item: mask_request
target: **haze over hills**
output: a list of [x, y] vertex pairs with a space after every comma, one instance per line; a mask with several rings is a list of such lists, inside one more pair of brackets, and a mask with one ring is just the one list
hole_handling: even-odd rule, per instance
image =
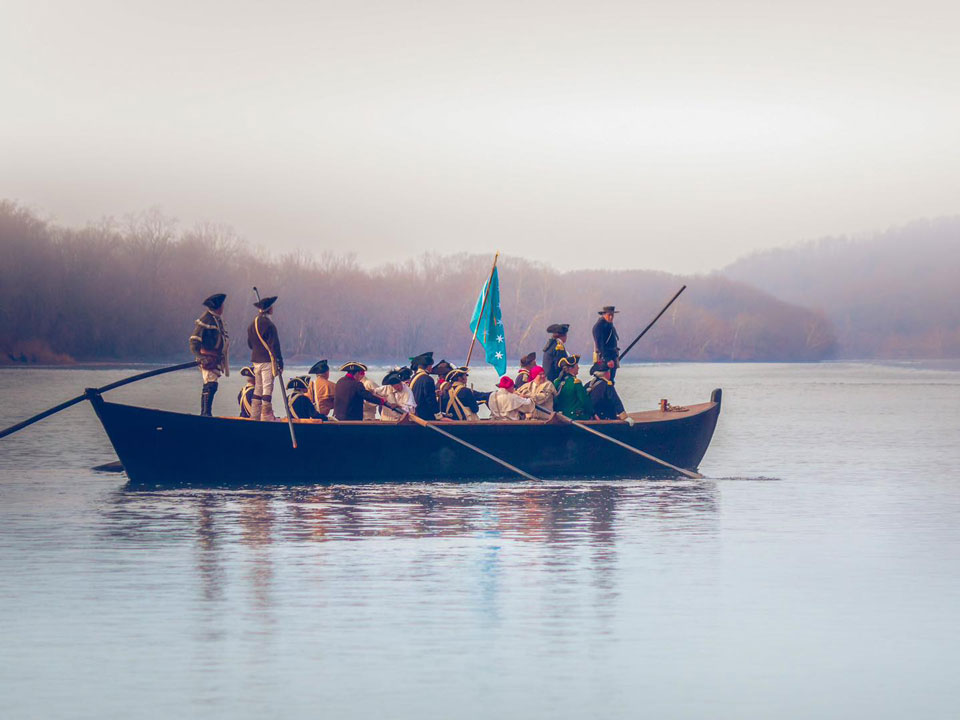
[[[187, 340], [206, 294], [221, 291], [229, 294], [225, 318], [232, 337], [233, 364], [247, 362], [246, 329], [253, 315], [251, 285], [280, 296], [275, 316], [287, 357], [402, 363], [411, 355], [430, 349], [454, 362], [464, 362], [471, 335], [467, 327], [478, 293], [489, 272], [491, 258], [484, 255], [422, 256], [417, 260], [367, 271], [353, 257], [326, 254], [314, 259], [298, 253], [271, 260], [251, 252], [227, 227], [206, 225], [180, 231], [172, 221], [153, 211], [120, 223], [104, 222], [79, 229], [57, 227], [12, 202], [0, 202], [0, 356], [7, 362], [46, 362], [183, 359], [187, 354]], [[617, 318], [625, 346], [685, 281], [691, 287], [631, 354], [630, 360], [816, 360], [831, 356], [836, 341], [824, 315], [777, 299], [742, 283], [719, 276], [687, 279], [659, 272], [592, 270], [561, 273], [545, 265], [518, 258], [500, 257], [502, 304], [511, 367], [522, 353], [543, 349], [546, 325], [559, 321], [572, 324], [568, 348], [589, 358], [592, 352], [590, 329], [601, 306], [614, 302], [622, 312]]]
[[837, 337], [837, 355], [846, 358], [924, 359], [960, 357], [960, 216], [912, 222], [868, 237], [850, 238], [826, 238], [789, 247], [759, 252], [739, 260], [720, 271], [720, 275], [752, 285], [786, 302], [821, 311], [831, 322]]

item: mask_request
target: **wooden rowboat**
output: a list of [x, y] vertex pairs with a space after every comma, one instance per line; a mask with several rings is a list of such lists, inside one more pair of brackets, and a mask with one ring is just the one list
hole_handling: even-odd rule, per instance
[[[146, 408], [105, 401], [99, 390], [89, 389], [85, 395], [91, 402], [133, 487], [207, 486], [426, 481], [449, 482], [512, 479], [501, 465], [413, 422], [328, 422], [304, 421], [296, 423], [297, 449], [292, 448], [286, 423], [256, 422], [239, 418], [207, 417]], [[436, 424], [446, 431], [538, 477], [546, 479], [580, 477], [614, 478], [658, 476], [675, 474], [622, 448], [557, 419], [547, 422], [445, 422]], [[720, 411], [722, 392], [716, 388], [709, 402], [687, 406], [686, 411], [655, 411], [631, 413], [633, 427], [622, 421], [596, 421], [583, 424], [681, 468], [698, 468], [712, 438]]]

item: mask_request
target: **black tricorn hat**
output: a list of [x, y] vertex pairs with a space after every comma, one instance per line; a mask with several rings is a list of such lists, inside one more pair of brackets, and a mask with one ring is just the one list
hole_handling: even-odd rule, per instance
[[432, 373], [440, 377], [445, 377], [455, 366], [444, 359], [442, 359], [433, 365]]
[[549, 333], [561, 335], [567, 334], [570, 326], [569, 324], [552, 324], [545, 329]]
[[520, 358], [520, 366], [525, 368], [530, 367], [536, 364], [536, 352], [532, 352]]
[[400, 377], [402, 381], [410, 379], [414, 374], [410, 367], [405, 366], [396, 370]]
[[254, 377], [254, 372], [252, 367], [246, 366], [240, 370], [240, 375], [245, 377], [252, 378]]
[[416, 368], [425, 367], [433, 365], [433, 352], [429, 351], [410, 358], [410, 363], [412, 368]]
[[615, 314], [620, 313], [615, 308], [612, 304], [611, 306], [605, 306], [597, 313], [602, 315], [608, 313]]
[[392, 385], [399, 384], [403, 382], [400, 371], [398, 370], [392, 370], [385, 375], [382, 381], [381, 385]]
[[205, 299], [202, 304], [212, 310], [217, 310], [221, 308], [226, 297], [226, 294], [222, 293], [219, 293], [212, 295]]
[[362, 363], [354, 361], [346, 363], [340, 367], [340, 371], [350, 373], [363, 372], [367, 372], [367, 366]]
[[308, 371], [311, 374], [321, 374], [327, 372], [329, 369], [328, 359], [321, 359], [314, 364]]
[[558, 363], [558, 367], [570, 367], [579, 364], [580, 359], [580, 355], [574, 354], [560, 359]]
[[449, 382], [453, 382], [454, 379], [460, 376], [468, 377], [469, 371], [469, 367], [454, 367], [445, 375], [444, 379]]
[[608, 372], [610, 369], [605, 362], [597, 362], [592, 365], [590, 369], [590, 373], [593, 374]]
[[262, 311], [265, 311], [272, 307], [278, 298], [278, 296], [264, 297], [253, 305]]
[[306, 391], [308, 388], [308, 383], [303, 377], [294, 377], [289, 380], [286, 386], [286, 390], [301, 390]]

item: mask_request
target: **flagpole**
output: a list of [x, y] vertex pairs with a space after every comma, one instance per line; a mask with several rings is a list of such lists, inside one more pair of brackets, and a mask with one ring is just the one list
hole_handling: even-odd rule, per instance
[[497, 250], [485, 289], [480, 310], [477, 319], [477, 323], [469, 349], [465, 365], [468, 368], [476, 340], [486, 303], [491, 287], [493, 274], [496, 268], [499, 253]]

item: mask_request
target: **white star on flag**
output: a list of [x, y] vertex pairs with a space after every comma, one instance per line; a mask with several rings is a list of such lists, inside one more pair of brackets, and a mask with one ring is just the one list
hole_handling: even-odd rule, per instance
[[503, 343], [504, 339], [502, 335], [498, 335], [496, 339], [498, 343]]
[[502, 353], [498, 352], [494, 356], [498, 359], [502, 359], [503, 357]]

